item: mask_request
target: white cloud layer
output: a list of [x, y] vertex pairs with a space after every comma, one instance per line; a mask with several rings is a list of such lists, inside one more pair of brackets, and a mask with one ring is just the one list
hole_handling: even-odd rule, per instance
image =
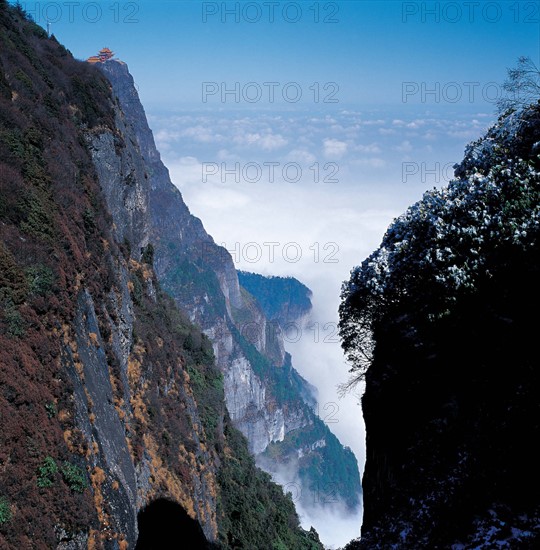
[[331, 138], [323, 140], [323, 150], [325, 158], [334, 159], [340, 159], [346, 154], [348, 147], [347, 143], [334, 138]]

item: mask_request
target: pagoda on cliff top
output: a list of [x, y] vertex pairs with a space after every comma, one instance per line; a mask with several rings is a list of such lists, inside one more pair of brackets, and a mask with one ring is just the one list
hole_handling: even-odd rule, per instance
[[114, 56], [114, 52], [112, 52], [109, 48], [105, 47], [99, 51], [98, 55], [89, 57], [86, 61], [93, 64], [98, 63], [103, 63], [108, 60], [110, 59]]

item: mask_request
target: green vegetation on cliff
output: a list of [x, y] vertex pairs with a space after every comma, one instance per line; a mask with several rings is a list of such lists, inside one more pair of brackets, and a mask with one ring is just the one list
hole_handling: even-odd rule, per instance
[[359, 505], [359, 496], [361, 492], [361, 487], [356, 458], [351, 450], [342, 446], [337, 438], [321, 420], [310, 426], [291, 431], [285, 437], [283, 442], [271, 443], [259, 459], [263, 461], [269, 461], [279, 473], [280, 465], [286, 464], [293, 458], [298, 462], [298, 475], [299, 485], [305, 489], [295, 496], [304, 509], [323, 507], [342, 506], [345, 511], [353, 512]]
[[288, 321], [293, 321], [310, 312], [312, 307], [310, 298], [312, 293], [306, 286], [296, 279], [291, 277], [266, 277], [258, 274], [242, 271], [238, 271], [239, 284], [255, 297], [269, 320], [275, 320], [284, 324]]

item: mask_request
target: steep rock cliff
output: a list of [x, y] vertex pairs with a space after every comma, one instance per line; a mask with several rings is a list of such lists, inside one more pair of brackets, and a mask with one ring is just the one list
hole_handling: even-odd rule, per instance
[[341, 318], [342, 340], [358, 376], [365, 372], [366, 390], [362, 402], [367, 433], [367, 462], [363, 481], [365, 510], [361, 541], [350, 544], [351, 548], [536, 548], [540, 543], [539, 458], [536, 444], [540, 434], [539, 380], [536, 347], [536, 317], [540, 300], [538, 287], [540, 259], [540, 109], [538, 104], [505, 114], [481, 139], [469, 145], [449, 187], [429, 192], [390, 226], [379, 249], [353, 271], [350, 281], [344, 285]]
[[[257, 376], [238, 343], [238, 337], [242, 338], [258, 352], [264, 353], [267, 347], [267, 322], [259, 307], [242, 294], [232, 259], [226, 250], [217, 246], [204, 229], [199, 219], [191, 215], [179, 192], [171, 182], [167, 169], [162, 163], [131, 76], [125, 64], [115, 59], [99, 66], [111, 82], [130, 131], [131, 140], [138, 145], [146, 166], [142, 178], [136, 179], [136, 184], [146, 188], [147, 200], [146, 232], [154, 248], [154, 265], [158, 276], [164, 287], [189, 314], [192, 321], [202, 328], [212, 341], [217, 362], [225, 376], [225, 391], [229, 413], [235, 422], [247, 437], [253, 452], [259, 452], [285, 432], [288, 411], [272, 405], [272, 396], [266, 393], [264, 382]], [[107, 171], [101, 180], [103, 186], [115, 189], [121, 182], [114, 162], [107, 162], [108, 155], [114, 153], [112, 137], [97, 136], [92, 140], [97, 165], [105, 166]], [[306, 422], [299, 402], [291, 412], [293, 425]], [[283, 345], [272, 348], [274, 362], [278, 365], [284, 361]], [[128, 222], [125, 209], [119, 211], [118, 225], [123, 228]], [[109, 144], [106, 152], [99, 146], [103, 141]]]
[[[110, 207], [116, 226], [124, 232], [127, 227], [137, 240], [133, 254], [144, 254], [146, 243], [151, 247], [157, 276], [163, 287], [189, 315], [192, 322], [201, 327], [212, 343], [217, 364], [223, 373], [226, 405], [234, 425], [247, 437], [250, 450], [255, 456], [264, 452], [270, 443], [281, 443], [288, 434], [305, 428], [305, 434], [314, 434], [313, 426], [322, 431], [322, 422], [313, 411], [315, 405], [309, 385], [294, 369], [284, 348], [282, 326], [274, 316], [268, 317], [263, 309], [274, 299], [297, 323], [310, 311], [309, 290], [294, 279], [281, 280], [297, 292], [298, 301], [293, 296], [288, 307], [270, 278], [270, 287], [262, 304], [241, 286], [231, 256], [224, 248], [217, 246], [204, 229], [200, 220], [191, 215], [178, 190], [173, 184], [157, 150], [132, 78], [125, 63], [117, 60], [110, 60], [98, 66], [110, 81], [119, 106], [115, 113], [118, 128], [126, 128], [126, 147], [118, 151], [114, 147], [114, 136], [107, 132], [90, 135], [94, 160], [107, 198], [126, 186], [125, 173], [133, 174], [130, 190], [124, 192], [128, 203], [125, 209], [116, 208], [116, 197]], [[312, 469], [303, 488], [304, 497], [314, 499], [314, 487], [334, 483], [338, 499], [347, 492], [347, 506], [358, 506], [361, 489], [358, 473], [349, 475], [352, 453], [337, 444], [346, 460], [341, 460], [340, 453], [335, 454], [324, 469]], [[137, 196], [146, 224], [138, 230], [131, 228], [129, 215], [132, 195]], [[131, 160], [131, 145], [137, 145], [145, 166], [139, 166]], [[297, 459], [287, 452], [282, 454], [282, 462], [298, 466]], [[356, 495], [355, 500], [350, 496], [351, 488]], [[125, 167], [123, 172], [116, 171], [118, 166]], [[330, 457], [318, 456], [324, 462]]]

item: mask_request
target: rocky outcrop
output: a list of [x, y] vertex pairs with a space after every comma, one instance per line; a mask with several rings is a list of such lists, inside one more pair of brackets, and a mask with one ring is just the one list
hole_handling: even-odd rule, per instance
[[365, 375], [366, 389], [362, 402], [367, 434], [367, 461], [363, 480], [365, 512], [361, 539], [348, 548], [536, 548], [540, 542], [540, 477], [538, 471], [539, 401], [540, 380], [537, 367], [535, 316], [540, 299], [538, 284], [540, 257], [540, 158], [537, 150], [540, 137], [540, 110], [537, 104], [521, 110], [508, 112], [481, 138], [467, 147], [463, 162], [456, 166], [455, 178], [446, 189], [430, 191], [390, 226], [379, 249], [353, 271], [350, 282], [344, 287], [340, 326], [343, 342], [358, 376]]
[[[76, 316], [73, 325], [74, 341], [76, 348], [77, 360], [70, 346], [66, 348], [66, 366], [70, 374], [74, 390], [76, 413], [76, 425], [83, 435], [86, 445], [90, 448], [97, 447], [98, 451], [93, 457], [92, 466], [95, 471], [107, 472], [113, 479], [117, 480], [118, 486], [113, 495], [112, 483], [104, 483], [100, 489], [105, 501], [114, 502], [117, 509], [111, 514], [112, 521], [111, 530], [125, 534], [128, 541], [137, 540], [136, 516], [138, 511], [145, 502], [146, 494], [138, 494], [137, 476], [125, 435], [125, 429], [114, 406], [113, 388], [109, 376], [109, 367], [92, 297], [87, 290], [82, 290], [78, 300]], [[88, 414], [88, 410], [92, 411], [92, 421]], [[147, 484], [145, 493], [149, 493], [149, 484]], [[77, 362], [81, 372], [77, 372]]]

